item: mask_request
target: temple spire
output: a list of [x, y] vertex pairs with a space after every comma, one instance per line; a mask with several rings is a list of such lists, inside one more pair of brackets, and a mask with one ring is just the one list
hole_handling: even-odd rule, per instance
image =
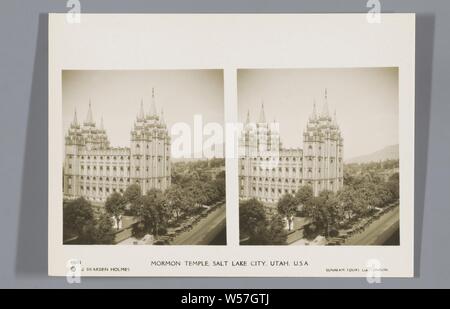
[[151, 115], [156, 116], [157, 116], [157, 112], [155, 100], [155, 94], [153, 86], [152, 89], [152, 96], [151, 111], [150, 109]]
[[89, 98], [89, 106], [87, 115], [86, 119], [86, 123], [89, 124], [94, 124], [91, 105], [91, 101]]
[[103, 130], [104, 130], [103, 117], [104, 116], [101, 116], [100, 129]]
[[314, 98], [313, 105], [313, 109], [312, 116], [311, 116], [313, 120], [316, 120], [317, 118], [317, 113], [316, 102]]
[[264, 102], [262, 102], [261, 107], [261, 108], [259, 116], [259, 123], [265, 123], [266, 121], [265, 113], [264, 108]]
[[251, 111], [247, 110], [246, 120], [246, 124], [250, 123], [250, 112]]
[[161, 124], [165, 124], [164, 115], [163, 107], [162, 109], [161, 107], [160, 120]]
[[145, 117], [143, 102], [143, 100], [141, 97], [141, 102], [139, 116], [140, 119], [144, 119]]
[[327, 90], [325, 87], [324, 103], [322, 112], [322, 116], [327, 117], [329, 117], [328, 103], [327, 96]]
[[333, 122], [333, 124], [337, 126], [337, 119], [336, 108], [334, 111]]
[[79, 125], [78, 124], [77, 115], [76, 107], [74, 110], [74, 114], [73, 123], [71, 123], [75, 126]]

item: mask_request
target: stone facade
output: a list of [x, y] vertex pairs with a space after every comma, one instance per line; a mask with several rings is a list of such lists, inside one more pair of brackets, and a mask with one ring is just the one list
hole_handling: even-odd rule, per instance
[[130, 135], [130, 147], [121, 148], [117, 147], [111, 147], [106, 132], [103, 127], [103, 119], [98, 127], [93, 119], [91, 106], [90, 102], [86, 119], [81, 125], [78, 121], [76, 113], [65, 138], [65, 157], [63, 171], [63, 189], [65, 198], [76, 198], [82, 196], [93, 202], [103, 203], [110, 194], [114, 192], [124, 193], [128, 185], [135, 183], [140, 185], [143, 193], [153, 188], [164, 190], [170, 185], [171, 179], [170, 146], [170, 138], [162, 113], [158, 115], [156, 110], [154, 93], [153, 91], [150, 113], [144, 113], [144, 105], [141, 101], [141, 106]]
[[343, 140], [337, 121], [335, 112], [333, 117], [329, 114], [326, 90], [322, 113], [318, 114], [314, 103], [313, 111], [309, 118], [303, 133], [303, 149], [299, 148], [289, 149], [283, 148], [280, 140], [279, 127], [276, 122], [267, 122], [263, 104], [257, 122], [251, 122], [248, 112], [245, 125], [239, 141], [239, 173], [240, 199], [256, 198], [267, 203], [276, 203], [281, 196], [287, 193], [294, 194], [301, 185], [310, 185], [316, 197], [322, 190], [330, 190], [335, 192], [343, 187]]

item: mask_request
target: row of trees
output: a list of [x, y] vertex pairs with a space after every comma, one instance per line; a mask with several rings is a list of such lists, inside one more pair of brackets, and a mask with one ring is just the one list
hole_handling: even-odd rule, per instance
[[281, 197], [277, 204], [277, 215], [268, 215], [262, 203], [254, 199], [242, 202], [240, 206], [240, 226], [241, 238], [247, 238], [247, 244], [279, 244], [285, 242], [286, 234], [283, 221], [287, 220], [291, 227], [294, 216], [301, 216], [311, 218], [311, 224], [305, 227], [304, 233], [306, 238], [313, 238], [319, 234], [327, 236], [334, 236], [339, 228], [350, 225], [354, 220], [371, 214], [375, 208], [382, 208], [399, 200], [399, 173], [394, 173], [386, 180], [376, 174], [367, 173], [355, 175], [347, 174], [344, 180], [344, 187], [336, 193], [329, 191], [322, 191], [318, 196], [314, 196], [312, 188], [308, 186], [301, 186], [294, 195], [286, 194]]
[[63, 239], [64, 243], [77, 244], [110, 244], [114, 242], [113, 225], [111, 217], [105, 213], [96, 211], [95, 210], [91, 203], [82, 197], [75, 200], [64, 202], [63, 207]]
[[224, 195], [220, 194], [221, 190], [215, 181], [204, 182], [196, 181], [186, 182], [182, 184], [178, 183], [174, 183], [167, 189], [164, 192], [158, 189], [151, 189], [143, 196], [138, 185], [130, 185], [122, 195], [116, 192], [111, 195], [107, 200], [105, 204], [105, 211], [115, 218], [120, 218], [121, 215], [126, 214], [136, 217], [139, 221], [134, 231], [137, 237], [149, 233], [156, 236], [165, 233], [168, 224], [172, 222], [175, 223], [202, 210], [202, 205], [211, 205], [223, 199]]
[[[217, 165], [224, 160], [214, 160], [210, 163], [201, 161], [181, 164], [182, 168], [175, 164], [174, 173], [171, 186], [163, 192], [158, 189], [152, 189], [143, 194], [139, 185], [135, 184], [129, 185], [123, 194], [116, 192], [112, 193], [106, 200], [104, 209], [95, 212], [93, 206], [83, 198], [64, 202], [64, 239], [74, 238], [74, 242], [87, 244], [112, 243], [114, 231], [113, 227], [114, 221], [120, 222], [123, 215], [136, 217], [138, 222], [135, 226], [134, 233], [139, 236], [149, 233], [156, 235], [164, 233], [169, 223], [176, 222], [201, 211], [203, 205], [210, 205], [225, 200], [225, 172], [220, 170]], [[210, 164], [214, 167], [207, 168]]]
[[[188, 162], [178, 162], [173, 164], [172, 169], [172, 186], [174, 185], [185, 193], [185, 198], [196, 200], [196, 203], [209, 205], [225, 199], [225, 180], [224, 159], [212, 159], [208, 160], [203, 160]], [[193, 204], [189, 202], [186, 204]]]
[[319, 233], [329, 236], [331, 232], [333, 235], [339, 227], [348, 226], [355, 219], [370, 215], [377, 208], [382, 208], [399, 200], [399, 173], [393, 173], [386, 182], [382, 177], [374, 177], [366, 174], [364, 175], [352, 176], [348, 175], [343, 188], [335, 193], [331, 191], [321, 191], [318, 196], [314, 196], [311, 187], [307, 186], [300, 187], [295, 195], [286, 194], [279, 201], [277, 205], [278, 213], [288, 220], [292, 220], [293, 216], [300, 210], [300, 215], [311, 218], [313, 223], [309, 228], [311, 237]]
[[388, 170], [398, 169], [399, 167], [399, 160], [395, 160], [393, 159], [391, 160], [386, 160], [378, 162], [355, 163], [351, 163], [345, 164], [345, 168], [344, 169], [347, 173], [348, 174], [353, 175], [361, 173], [377, 173], [382, 172]]
[[263, 204], [255, 198], [240, 202], [239, 213], [239, 221], [241, 244], [248, 245], [282, 245], [286, 244], [287, 236], [284, 226], [283, 218], [279, 214], [272, 215], [268, 215]]

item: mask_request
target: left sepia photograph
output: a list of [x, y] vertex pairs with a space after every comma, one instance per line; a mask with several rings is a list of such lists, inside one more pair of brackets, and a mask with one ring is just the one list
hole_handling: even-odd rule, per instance
[[224, 103], [223, 70], [62, 70], [63, 147], [64, 159], [62, 180], [63, 184], [63, 245], [226, 245], [225, 167], [224, 152]]

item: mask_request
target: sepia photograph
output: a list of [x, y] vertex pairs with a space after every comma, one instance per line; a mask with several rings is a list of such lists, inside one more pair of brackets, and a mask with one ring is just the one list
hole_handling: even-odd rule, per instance
[[140, 245], [226, 245], [225, 206], [225, 166], [222, 129], [224, 120], [223, 70], [63, 70], [62, 75], [62, 93], [64, 145], [63, 190], [63, 244]]
[[291, 245], [295, 246], [334, 245], [350, 246], [399, 245], [399, 118], [398, 67], [381, 68], [281, 69], [238, 69], [238, 105], [239, 121], [244, 124], [239, 140], [239, 228], [241, 245]]
[[82, 276], [135, 277], [365, 277], [374, 268], [384, 277], [409, 277], [413, 275], [414, 215], [414, 114], [415, 16], [411, 14], [383, 14], [383, 23], [375, 25], [368, 23], [365, 14], [84, 14], [81, 27], [69, 25], [64, 14], [50, 14], [49, 23], [48, 157], [48, 274], [58, 276], [75, 273]]

